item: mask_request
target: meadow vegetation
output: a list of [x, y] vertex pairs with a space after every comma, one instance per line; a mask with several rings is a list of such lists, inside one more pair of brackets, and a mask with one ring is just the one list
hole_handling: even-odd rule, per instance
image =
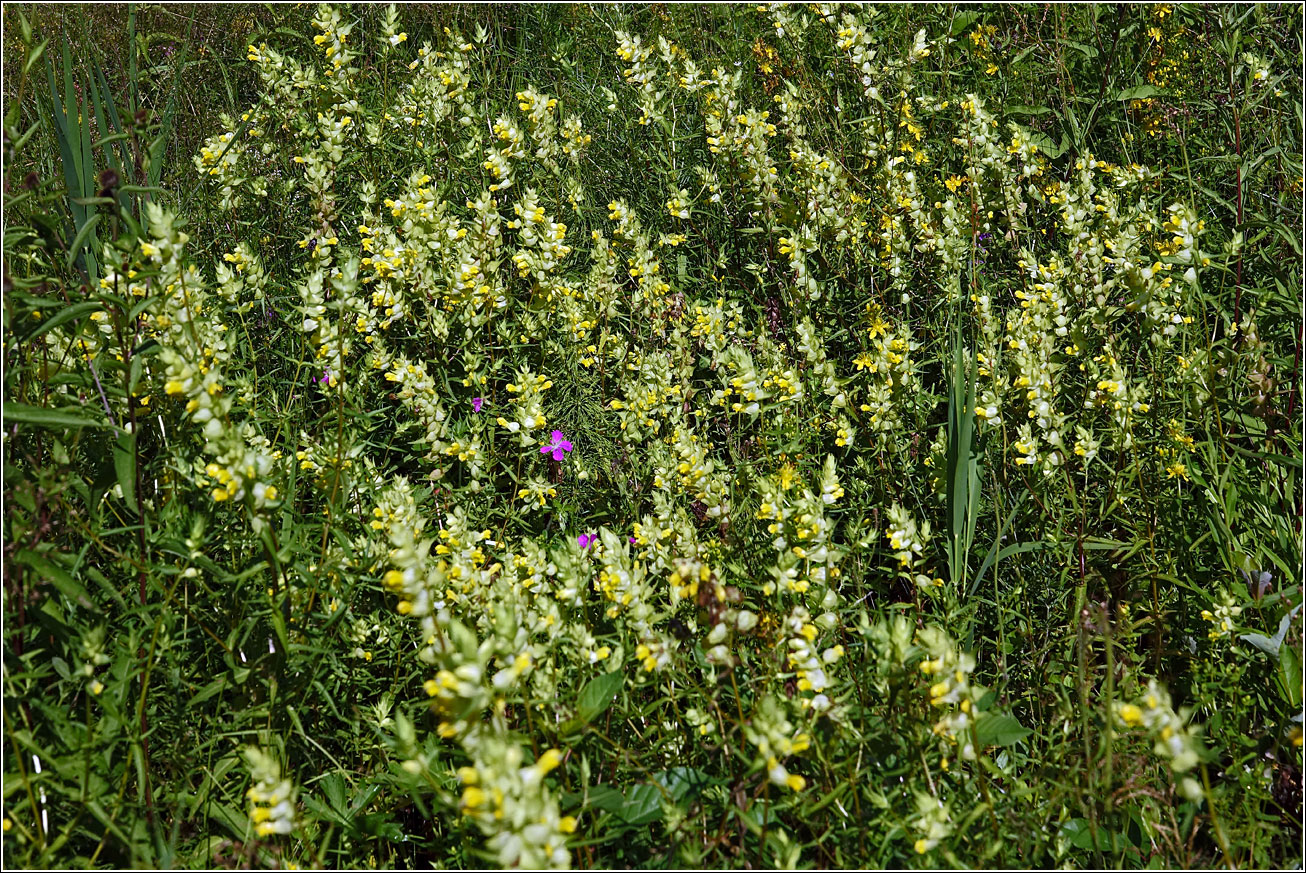
[[1302, 9], [1288, 6], [300, 6], [4, 8], [4, 864], [25, 867], [1283, 867], [1301, 864], [1302, 664]]

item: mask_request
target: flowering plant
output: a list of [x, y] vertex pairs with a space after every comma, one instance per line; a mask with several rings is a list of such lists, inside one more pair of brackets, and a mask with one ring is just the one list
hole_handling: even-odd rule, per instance
[[562, 431], [554, 430], [551, 434], [551, 442], [541, 447], [540, 452], [546, 454], [550, 454], [554, 461], [562, 461], [567, 453], [572, 452], [573, 446], [571, 441], [566, 440]]

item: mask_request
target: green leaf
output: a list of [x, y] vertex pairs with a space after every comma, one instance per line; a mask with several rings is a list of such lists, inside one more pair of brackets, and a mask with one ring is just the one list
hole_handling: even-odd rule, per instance
[[1023, 727], [1015, 717], [1008, 714], [991, 713], [979, 720], [976, 725], [976, 737], [979, 746], [1008, 746], [1013, 745], [1032, 733], [1030, 729]]
[[1255, 646], [1275, 658], [1279, 658], [1282, 644], [1292, 620], [1296, 613], [1296, 609], [1284, 615], [1280, 622], [1276, 635], [1272, 638], [1256, 633], [1241, 635], [1241, 639]]
[[634, 786], [625, 794], [623, 804], [615, 813], [629, 825], [644, 825], [660, 820], [663, 816], [662, 806], [663, 798], [663, 790], [657, 785], [646, 783]]
[[348, 825], [347, 819], [338, 811], [330, 805], [319, 800], [310, 794], [305, 794], [302, 799], [305, 806], [315, 817], [332, 823], [336, 825]]
[[50, 318], [43, 322], [28, 338], [30, 340], [72, 320], [102, 309], [102, 305], [97, 302], [88, 301], [72, 305], [62, 309]]
[[[89, 216], [85, 223], [80, 226], [67, 255], [67, 265], [71, 268], [76, 260], [88, 249], [88, 238], [92, 237], [101, 216], [97, 213]], [[74, 198], [74, 202], [83, 205], [86, 198]]]
[[[42, 123], [38, 121], [33, 123], [26, 132], [22, 134], [13, 142], [12, 149], [15, 154], [20, 153], [25, 145], [38, 130], [42, 128]], [[12, 197], [7, 203], [13, 204], [19, 202], [17, 197]], [[24, 194], [24, 197], [30, 195]]]
[[14, 560], [28, 567], [52, 584], [61, 593], [88, 609], [94, 607], [85, 588], [70, 574], [63, 568], [39, 554], [30, 550], [22, 549], [15, 553]]
[[1123, 848], [1127, 841], [1100, 825], [1096, 828], [1096, 846], [1094, 839], [1094, 831], [1088, 820], [1081, 818], [1076, 818], [1066, 822], [1061, 828], [1061, 834], [1074, 847], [1086, 850], [1093, 849], [1114, 852]]
[[30, 52], [24, 65], [23, 74], [29, 74], [32, 68], [42, 57], [49, 43], [48, 37], [40, 43], [37, 47]]
[[126, 505], [134, 511], [138, 511], [136, 500], [135, 486], [137, 469], [136, 434], [120, 430], [113, 449], [113, 463]]
[[[67, 119], [57, 85], [52, 64], [47, 54], [46, 59], [46, 67], [48, 90], [46, 96], [50, 103], [49, 114], [54, 123], [54, 134], [59, 146], [61, 162], [68, 197], [80, 196], [79, 170], [75, 162], [81, 151], [74, 151]], [[71, 208], [75, 222], [79, 225], [83, 219], [84, 209], [73, 204]]]
[[1301, 656], [1294, 647], [1288, 646], [1280, 648], [1279, 669], [1279, 676], [1283, 686], [1285, 698], [1292, 709], [1299, 710], [1302, 704], [1303, 683]]
[[610, 786], [597, 786], [590, 789], [588, 793], [588, 807], [615, 814], [620, 810], [624, 801], [624, 795], [618, 790]]
[[1095, 58], [1098, 54], [1097, 49], [1088, 45], [1070, 40], [1064, 39], [1057, 39], [1058, 43], [1075, 49], [1082, 53], [1088, 59]]
[[624, 681], [624, 676], [619, 670], [598, 676], [586, 684], [579, 697], [577, 719], [582, 726], [591, 722], [611, 705]]
[[1027, 115], [1038, 115], [1051, 114], [1053, 110], [1045, 106], [1033, 106], [1021, 104], [1010, 104], [1005, 107], [1006, 112], [1010, 114]]
[[1019, 133], [1020, 137], [1031, 143], [1049, 158], [1054, 159], [1059, 157], [1065, 152], [1068, 143], [1064, 140], [1060, 145], [1047, 135], [1011, 121], [1008, 125]]
[[697, 769], [686, 767], [675, 767], [654, 776], [655, 781], [664, 787], [673, 800], [677, 802], [692, 794], [696, 794], [700, 792], [714, 781], [705, 773]]
[[976, 11], [958, 12], [953, 19], [952, 25], [950, 29], [950, 36], [955, 37], [962, 33], [974, 23], [980, 17], [980, 13]]
[[72, 407], [54, 408], [31, 406], [27, 404], [4, 402], [2, 418], [7, 422], [17, 422], [55, 429], [87, 427], [104, 428], [109, 426], [107, 422], [92, 417], [83, 410]]
[[190, 699], [188, 706], [193, 707], [216, 695], [225, 689], [228, 683], [228, 679], [225, 674], [218, 677], [210, 682]]
[[1008, 530], [1018, 511], [1023, 504], [1026, 496], [1022, 495], [1016, 505], [1012, 508], [998, 533], [992, 546], [984, 556], [981, 565], [970, 586], [969, 595], [973, 595], [977, 589], [987, 570], [999, 560], [1009, 555], [1008, 550], [1013, 549], [1017, 545], [1023, 545], [1033, 547], [1041, 547], [1043, 543], [1015, 544], [1004, 549], [1000, 548], [1001, 541], [1005, 538]]
[[334, 771], [325, 775], [318, 783], [326, 796], [328, 801], [335, 810], [342, 811], [346, 810], [345, 787], [345, 780], [339, 771]]
[[1121, 101], [1126, 101], [1140, 99], [1144, 99], [1155, 96], [1164, 96], [1169, 93], [1165, 90], [1149, 84], [1141, 84], [1133, 87], [1121, 90], [1116, 96], [1116, 100]]
[[1276, 640], [1265, 636], [1261, 634], [1252, 633], [1241, 635], [1240, 639], [1249, 643], [1269, 655], [1276, 658], [1278, 657], [1281, 640]]

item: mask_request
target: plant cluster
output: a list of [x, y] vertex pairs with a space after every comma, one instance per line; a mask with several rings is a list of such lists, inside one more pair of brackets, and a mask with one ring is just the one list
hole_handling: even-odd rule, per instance
[[[125, 178], [71, 204], [100, 211], [60, 237], [61, 191], [38, 182], [5, 203], [6, 861], [311, 865], [431, 863], [544, 868], [627, 865], [1287, 864], [1294, 860], [1301, 768], [1299, 373], [1282, 378], [1299, 326], [1300, 246], [1284, 216], [1248, 221], [1254, 173], [1237, 170], [1236, 206], [1194, 180], [1197, 155], [1141, 151], [1161, 128], [1142, 86], [1190, 97], [1177, 37], [1204, 13], [1171, 6], [1127, 11], [1146, 83], [1102, 95], [1119, 74], [1087, 44], [1065, 81], [1102, 78], [1092, 137], [1068, 100], [1061, 144], [999, 86], [1015, 29], [980, 11], [771, 4], [729, 11], [568, 8], [572, 43], [519, 41], [491, 9], [430, 31], [407, 11], [318, 6], [302, 32], [283, 26], [249, 42], [250, 90], [170, 184], [195, 194], [172, 202]], [[1276, 120], [1301, 96], [1297, 69], [1249, 48], [1231, 10], [1212, 10], [1242, 117]], [[203, 766], [168, 753], [199, 747]], [[77, 116], [70, 77], [63, 118]]]

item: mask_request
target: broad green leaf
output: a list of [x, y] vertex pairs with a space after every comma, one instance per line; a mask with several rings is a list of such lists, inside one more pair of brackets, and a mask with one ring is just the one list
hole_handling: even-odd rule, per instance
[[692, 793], [698, 793], [714, 781], [708, 775], [697, 769], [686, 767], [675, 767], [658, 774], [654, 777], [657, 782], [664, 787], [673, 800], [679, 801]]
[[607, 785], [592, 787], [588, 793], [588, 807], [615, 814], [620, 810], [624, 802], [624, 795], [617, 789]]
[[1052, 159], [1058, 158], [1066, 151], [1067, 143], [1063, 141], [1060, 145], [1047, 135], [1022, 125], [1012, 122], [1008, 124], [1019, 133], [1022, 139], [1027, 140], [1048, 157]]
[[622, 806], [615, 813], [629, 825], [644, 825], [660, 820], [663, 815], [662, 805], [664, 798], [663, 789], [656, 785], [645, 783], [636, 785], [626, 792]]
[[954, 16], [950, 30], [950, 36], [955, 37], [962, 33], [981, 17], [978, 11], [969, 10], [964, 12], [959, 12]]
[[1281, 640], [1273, 639], [1256, 633], [1240, 635], [1240, 639], [1249, 643], [1269, 655], [1276, 658], [1278, 657]]
[[582, 691], [578, 701], [577, 720], [583, 725], [592, 721], [610, 706], [624, 681], [624, 675], [619, 671], [613, 671], [590, 680]]
[[1120, 850], [1128, 841], [1100, 825], [1096, 829], [1096, 845], [1094, 838], [1094, 830], [1092, 826], [1086, 819], [1076, 818], [1066, 822], [1061, 828], [1061, 834], [1074, 847], [1086, 850], [1094, 849], [1113, 852]]
[[999, 713], [990, 713], [985, 717], [979, 720], [976, 725], [976, 735], [979, 746], [1008, 746], [1013, 745], [1032, 733], [1030, 729], [1023, 727], [1013, 715]]

